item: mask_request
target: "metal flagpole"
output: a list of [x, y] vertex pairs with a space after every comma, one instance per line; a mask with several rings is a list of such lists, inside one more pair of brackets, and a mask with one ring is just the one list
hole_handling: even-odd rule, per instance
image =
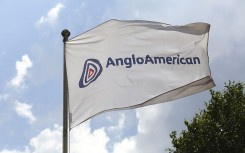
[[68, 86], [67, 79], [66, 62], [65, 63], [66, 55], [66, 48], [65, 50], [66, 44], [66, 40], [67, 42], [69, 35], [70, 37], [70, 32], [66, 29], [64, 29], [61, 33], [61, 34], [63, 37], [64, 49], [64, 53], [63, 58], [64, 56], [63, 67], [63, 153], [69, 153], [69, 134], [70, 130], [69, 125], [69, 112], [68, 95]]

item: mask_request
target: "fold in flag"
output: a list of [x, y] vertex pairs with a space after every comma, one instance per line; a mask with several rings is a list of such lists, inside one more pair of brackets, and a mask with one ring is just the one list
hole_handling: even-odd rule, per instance
[[215, 86], [210, 71], [208, 54], [207, 49], [210, 24], [204, 23], [194, 23], [181, 26], [172, 26], [164, 23], [145, 21], [130, 21], [110, 20], [66, 42], [65, 49], [68, 83], [69, 100], [70, 126], [72, 128], [97, 114], [110, 110], [135, 108], [165, 102], [174, 100], [203, 91]]

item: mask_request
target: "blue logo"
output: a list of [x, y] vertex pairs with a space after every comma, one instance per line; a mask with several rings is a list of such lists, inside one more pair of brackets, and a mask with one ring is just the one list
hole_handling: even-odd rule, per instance
[[79, 87], [82, 88], [86, 87], [87, 86], [91, 83], [95, 81], [100, 75], [103, 69], [101, 64], [100, 63], [97, 59], [87, 59], [84, 65], [84, 66], [81, 78], [79, 82]]

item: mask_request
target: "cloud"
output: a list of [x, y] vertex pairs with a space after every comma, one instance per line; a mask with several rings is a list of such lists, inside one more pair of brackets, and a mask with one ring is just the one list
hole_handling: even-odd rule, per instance
[[118, 143], [114, 146], [114, 150], [113, 153], [138, 153], [133, 151], [136, 149], [136, 142], [134, 137], [130, 137], [132, 138], [125, 138], [122, 142]]
[[28, 119], [30, 123], [32, 123], [36, 121], [36, 119], [31, 110], [32, 108], [32, 106], [28, 104], [24, 103], [23, 103], [16, 101], [15, 104], [15, 109], [16, 113], [20, 116]]
[[145, 107], [140, 109], [137, 109], [137, 117], [139, 121], [137, 132], [139, 134], [129, 137], [125, 138], [121, 141], [115, 144], [114, 146], [113, 153], [143, 153], [162, 152], [165, 148], [166, 146], [170, 146], [170, 137], [169, 139], [167, 138], [170, 130], [166, 125], [167, 121], [166, 120], [170, 111], [171, 111], [171, 103], [165, 103], [164, 105], [152, 106]]
[[[104, 128], [101, 128], [96, 130], [92, 132], [90, 126], [90, 122], [86, 122], [82, 124], [73, 129], [70, 134], [71, 139], [70, 142], [70, 152], [73, 153], [79, 153], [83, 152], [90, 153], [107, 153], [106, 146], [109, 140], [108, 136], [107, 136], [105, 131]], [[24, 151], [18, 150], [9, 150], [5, 149], [1, 151], [0, 152], [1, 153], [31, 153], [29, 152], [36, 153], [61, 153], [62, 151], [62, 126], [56, 125], [54, 125], [54, 128], [50, 129], [51, 128], [47, 128], [43, 130], [36, 136], [32, 138], [31, 139], [28, 145], [26, 146]]]
[[92, 153], [107, 153], [107, 151], [106, 146], [109, 141], [109, 138], [106, 133], [104, 128], [100, 128], [95, 130], [92, 132], [90, 126], [90, 124], [86, 122], [75, 128], [71, 131], [71, 143], [70, 147], [71, 149], [71, 153], [79, 153], [83, 152]]
[[62, 127], [57, 125], [55, 125], [53, 129], [51, 129], [47, 128], [42, 131], [35, 137], [31, 138], [31, 139], [28, 146], [25, 146], [25, 150], [23, 151], [14, 149], [14, 150], [5, 149], [1, 151], [0, 152], [1, 153], [61, 153], [62, 151], [62, 142], [61, 144], [62, 136]]
[[42, 16], [37, 22], [36, 24], [39, 26], [45, 24], [49, 25], [54, 26], [59, 16], [60, 10], [65, 7], [62, 3], [58, 3], [58, 4], [49, 10], [46, 16]]
[[54, 129], [45, 129], [42, 131], [35, 137], [30, 140], [29, 146], [33, 152], [38, 153], [46, 153], [50, 152], [55, 153], [60, 153], [61, 151], [62, 146], [61, 142], [62, 138], [62, 127], [55, 124]]
[[17, 61], [16, 63], [16, 67], [17, 73], [15, 77], [10, 81], [10, 85], [14, 87], [24, 87], [23, 84], [25, 77], [27, 74], [27, 70], [32, 67], [32, 62], [29, 57], [28, 55], [24, 55], [23, 54], [22, 59], [21, 61]]

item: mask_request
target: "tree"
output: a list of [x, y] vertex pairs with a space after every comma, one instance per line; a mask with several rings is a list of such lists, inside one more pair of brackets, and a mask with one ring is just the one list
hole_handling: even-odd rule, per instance
[[222, 92], [210, 90], [211, 96], [211, 100], [207, 103], [206, 101], [205, 104], [206, 108], [199, 113], [194, 116], [192, 122], [184, 121], [184, 123], [187, 127], [187, 129], [182, 131], [178, 138], [176, 130], [171, 132], [170, 136], [172, 139], [173, 148], [165, 149], [170, 153], [245, 153], [245, 94], [244, 90], [245, 86], [242, 82], [228, 82], [228, 84], [225, 84], [225, 88]]

